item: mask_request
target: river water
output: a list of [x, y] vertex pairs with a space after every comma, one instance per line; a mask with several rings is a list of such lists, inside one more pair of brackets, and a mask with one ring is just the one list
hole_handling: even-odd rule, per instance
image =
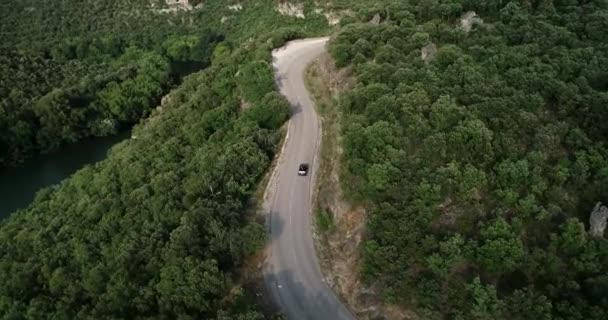
[[86, 139], [63, 147], [52, 153], [33, 157], [18, 167], [0, 169], [0, 219], [4, 219], [18, 209], [27, 207], [33, 200], [37, 191], [45, 187], [58, 183], [71, 175], [86, 164], [91, 164], [104, 159], [113, 145], [129, 137], [130, 130], [112, 136]]

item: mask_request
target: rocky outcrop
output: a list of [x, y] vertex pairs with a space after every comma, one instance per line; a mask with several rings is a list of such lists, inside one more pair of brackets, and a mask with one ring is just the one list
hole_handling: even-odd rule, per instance
[[304, 8], [303, 4], [293, 4], [289, 2], [282, 2], [284, 3], [279, 3], [275, 9], [278, 12], [283, 15], [285, 15], [303, 19], [305, 18], [304, 12]]
[[435, 44], [432, 42], [421, 48], [421, 59], [426, 63], [428, 63], [432, 61], [435, 57], [437, 53], [437, 48]]
[[232, 11], [237, 11], [237, 12], [242, 10], [243, 8], [243, 6], [241, 4], [237, 3], [238, 4], [230, 5], [229, 4], [228, 9]]
[[171, 97], [170, 93], [168, 94], [167, 94], [161, 98], [161, 106], [165, 106], [166, 104], [170, 103], [171, 99]]
[[589, 233], [592, 237], [597, 238], [602, 238], [607, 225], [608, 215], [608, 209], [605, 205], [604, 207], [601, 202], [598, 202], [591, 213], [589, 220], [590, 228]]
[[317, 8], [313, 10], [313, 12], [318, 15], [323, 15], [326, 19], [328, 23], [329, 26], [333, 26], [338, 25], [343, 17], [348, 16], [352, 17], [354, 14], [352, 11], [348, 10], [341, 10], [337, 11], [335, 10], [329, 9], [326, 11], [322, 8]]
[[172, 13], [180, 11], [190, 11], [194, 9], [199, 9], [203, 7], [204, 3], [202, 1], [195, 6], [191, 5], [190, 0], [164, 0], [167, 8], [157, 9], [156, 10], [157, 4], [155, 1], [151, 1], [151, 6], [154, 11], [161, 13]]
[[373, 25], [377, 25], [379, 24], [381, 20], [381, 17], [378, 13], [373, 16], [373, 18], [368, 22]]
[[460, 21], [460, 27], [467, 33], [471, 31], [473, 25], [476, 24], [482, 24], [483, 20], [473, 11], [468, 11], [461, 16]]

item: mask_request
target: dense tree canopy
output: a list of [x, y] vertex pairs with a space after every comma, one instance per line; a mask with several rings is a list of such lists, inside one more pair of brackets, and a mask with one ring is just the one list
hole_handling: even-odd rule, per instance
[[[76, 2], [56, 1], [8, 1], [1, 3], [3, 18], [0, 22], [0, 131], [0, 167], [16, 164], [34, 153], [50, 151], [62, 145], [93, 135], [99, 136], [113, 134], [122, 127], [131, 125], [149, 113], [151, 109], [181, 76], [208, 64], [214, 46], [222, 37], [204, 25], [189, 25], [182, 20], [184, 15], [162, 14], [150, 10], [148, 1], [125, 1], [105, 0]], [[184, 62], [190, 67], [186, 72], [182, 71]]]
[[[327, 28], [326, 20], [319, 17], [306, 21], [277, 14], [274, 1], [263, 0], [235, 13], [222, 1], [206, 1], [202, 9], [161, 13], [162, 1], [135, 0], [131, 1], [25, 1], [3, 1], [0, 29], [0, 167], [13, 164], [36, 152], [46, 151], [89, 135], [105, 135], [135, 123], [133, 138], [114, 147], [105, 161], [86, 167], [58, 185], [40, 191], [32, 205], [0, 222], [0, 319], [181, 319], [256, 320], [264, 318], [238, 282], [237, 276], [245, 258], [260, 249], [265, 240], [265, 227], [249, 214], [251, 197], [272, 159], [280, 136], [280, 128], [289, 115], [288, 102], [274, 89], [270, 50], [299, 35], [313, 34]], [[170, 93], [161, 107], [159, 99], [179, 83], [179, 87]], [[227, 24], [219, 20], [223, 15], [233, 17]], [[180, 78], [210, 64], [208, 69]]]
[[[278, 129], [288, 116], [288, 102], [272, 91], [245, 111], [241, 111], [236, 79], [232, 70], [235, 59], [246, 51], [225, 56], [220, 63], [203, 72], [190, 76], [179, 89], [171, 93], [170, 102], [133, 130], [135, 138], [114, 147], [106, 160], [83, 169], [59, 185], [41, 191], [28, 209], [16, 213], [0, 224], [0, 314], [10, 318], [131, 318], [230, 319], [230, 314], [239, 314], [239, 319], [260, 319], [258, 314], [234, 308], [243, 295], [235, 294], [232, 274], [247, 255], [254, 253], [264, 242], [265, 227], [244, 214], [246, 205], [261, 176], [269, 165], [280, 137]], [[249, 48], [269, 52], [267, 47]], [[148, 71], [145, 76], [154, 78], [154, 73]]]
[[[365, 279], [382, 284], [387, 301], [410, 305], [430, 318], [475, 319], [608, 319], [607, 294], [608, 240], [592, 238], [587, 231], [589, 215], [597, 201], [608, 201], [608, 112], [608, 38], [602, 28], [606, 26], [608, 7], [603, 1], [504, 1], [412, 0], [405, 3], [394, 1], [382, 8], [369, 7], [369, 16], [379, 13], [382, 23], [346, 25], [331, 44], [331, 52], [338, 66], [352, 66], [357, 79], [357, 86], [342, 98], [344, 162], [343, 185], [351, 199], [369, 208], [368, 239], [363, 245]], [[474, 23], [469, 33], [459, 26], [461, 14], [475, 9], [484, 23]], [[421, 58], [421, 49], [432, 42], [439, 50], [425, 63]]]
[[[113, 134], [122, 128], [129, 127], [148, 114], [164, 94], [181, 81], [182, 77], [208, 65], [216, 44], [228, 39], [227, 47], [236, 47], [262, 34], [272, 33], [270, 40], [275, 46], [285, 39], [324, 31], [328, 27], [325, 16], [313, 13], [305, 20], [278, 14], [275, 10], [276, 0], [260, 0], [243, 4], [243, 10], [231, 10], [226, 0], [189, 0], [193, 10], [161, 11], [168, 8], [164, 0], [88, 0], [70, 1], [8, 0], [0, 3], [1, 16], [0, 23], [0, 168], [17, 164], [32, 154], [50, 151], [63, 144], [72, 142], [88, 136]], [[260, 99], [274, 82], [259, 77], [250, 79], [259, 82], [259, 87], [243, 93], [245, 100]], [[267, 72], [263, 67], [267, 53], [261, 53], [257, 60], [242, 66], [243, 73]], [[138, 75], [138, 71], [164, 74], [151, 80], [145, 75]], [[147, 64], [146, 70], [141, 70], [142, 64]], [[57, 116], [47, 116], [52, 110]]]

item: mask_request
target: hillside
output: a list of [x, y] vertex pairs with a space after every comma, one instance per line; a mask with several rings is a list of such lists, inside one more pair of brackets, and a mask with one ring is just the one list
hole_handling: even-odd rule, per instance
[[229, 48], [237, 47], [249, 38], [274, 31], [278, 28], [295, 28], [294, 33], [314, 33], [328, 29], [328, 21], [322, 14], [309, 14], [313, 7], [297, 6], [308, 15], [305, 19], [279, 12], [276, 2], [268, 0], [233, 4], [218, 0], [174, 2], [140, 0], [120, 1], [115, 0], [45, 1], [30, 0], [22, 1], [7, 0], [0, 4], [3, 17], [0, 21], [0, 106], [0, 167], [12, 166], [35, 154], [49, 152], [63, 145], [91, 136], [102, 136], [114, 134], [131, 126], [147, 116], [169, 90], [179, 84], [184, 76], [208, 66], [215, 46], [222, 41]]
[[[608, 319], [608, 243], [601, 228], [601, 208], [595, 215], [593, 232], [588, 224], [596, 203], [608, 200], [608, 132], [606, 106], [608, 102], [608, 39], [606, 35], [608, 8], [604, 1], [414, 1], [396, 2], [378, 11], [377, 23], [351, 24], [342, 29], [331, 45], [332, 55], [339, 67], [351, 66], [358, 83], [340, 98], [343, 157], [341, 183], [350, 201], [367, 209], [366, 239], [362, 245], [363, 256], [362, 277], [368, 285], [382, 288], [383, 301], [415, 310], [423, 319]], [[480, 16], [464, 24], [460, 18], [471, 9]]]
[[8, 18], [1, 20], [0, 71], [0, 166], [11, 165], [34, 153], [46, 151], [89, 135], [106, 135], [135, 123], [132, 138], [115, 146], [104, 161], [84, 168], [58, 185], [40, 191], [28, 209], [18, 211], [0, 223], [0, 315], [7, 319], [81, 318], [167, 319], [261, 319], [266, 318], [238, 281], [243, 261], [263, 246], [266, 230], [251, 210], [251, 199], [273, 158], [282, 133], [279, 129], [289, 115], [287, 103], [274, 89], [270, 50], [297, 36], [316, 35], [329, 27], [325, 16], [303, 19], [279, 12], [273, 0], [244, 3], [238, 10], [222, 1], [206, 1], [204, 7], [185, 9], [142, 1], [119, 2], [107, 0], [74, 2], [56, 1], [32, 1], [3, 3], [1, 8]]
[[[0, 314], [3, 319], [83, 318], [252, 320], [268, 318], [238, 280], [246, 259], [259, 252], [266, 239], [262, 217], [253, 214], [252, 203], [275, 156], [289, 112], [287, 102], [275, 91], [270, 52], [291, 39], [332, 34], [330, 53], [337, 70], [318, 64], [315, 74], [329, 77], [316, 85], [328, 93], [319, 109], [331, 127], [320, 158], [336, 161], [321, 169], [330, 174], [323, 191], [316, 222], [320, 236], [341, 234], [350, 243], [335, 241], [334, 248], [357, 255], [338, 274], [360, 287], [345, 287], [356, 293], [365, 292], [368, 306], [379, 300], [420, 319], [608, 319], [608, 244], [605, 233], [608, 196], [608, 6], [604, 0], [510, 0], [504, 1], [436, 0], [231, 1], [91, 0], [65, 1], [5, 0], [0, 9], [0, 168], [19, 164], [26, 158], [92, 136], [109, 135], [133, 127], [133, 138], [116, 145], [104, 161], [86, 167], [58, 185], [40, 191], [31, 205], [0, 222]], [[347, 199], [334, 207], [355, 208], [356, 215], [341, 220], [332, 216], [333, 191]]]
[[[147, 122], [133, 129], [137, 138], [116, 145], [106, 160], [81, 170], [60, 185], [41, 191], [32, 205], [26, 210], [15, 213], [1, 224], [0, 235], [0, 313], [9, 319], [78, 318], [143, 318], [159, 317], [189, 319], [258, 319], [262, 317], [235, 286], [231, 276], [247, 256], [263, 245], [264, 227], [245, 215], [245, 206], [256, 183], [269, 164], [279, 137], [277, 129], [288, 113], [286, 102], [271, 93], [245, 113], [238, 112], [240, 104], [234, 95], [235, 81], [228, 73], [231, 69], [217, 66], [188, 78], [181, 88], [171, 93], [171, 100]], [[258, 117], [270, 109], [276, 118]], [[218, 85], [213, 79], [222, 76], [226, 81]]]
[[223, 38], [219, 31], [210, 30], [203, 24], [195, 25], [184, 22], [185, 14], [161, 14], [150, 9], [148, 1], [31, 1], [4, 1], [0, 6], [4, 16], [0, 23], [0, 117], [0, 167], [17, 164], [33, 154], [51, 151], [64, 144], [71, 143], [86, 137], [109, 135], [132, 125], [147, 115], [174, 84], [181, 81], [183, 65], [189, 66], [186, 73], [198, 70], [207, 65], [215, 44]]

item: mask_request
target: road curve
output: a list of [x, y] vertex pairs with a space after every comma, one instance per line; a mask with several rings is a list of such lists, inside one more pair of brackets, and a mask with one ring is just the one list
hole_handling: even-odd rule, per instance
[[[316, 38], [289, 42], [283, 47], [273, 51], [273, 65], [277, 85], [282, 93], [290, 102], [292, 109], [292, 115], [289, 122], [285, 143], [267, 190], [264, 207], [268, 215], [270, 234], [269, 247], [264, 272], [264, 279], [273, 300], [290, 319], [343, 320], [355, 318], [324, 281], [316, 255], [312, 237], [311, 214], [312, 190], [318, 165], [317, 160], [320, 132], [319, 122], [311, 99], [304, 82], [304, 72], [309, 63], [325, 51], [328, 38]], [[299, 163], [309, 163], [311, 168], [308, 176], [297, 176]]]

